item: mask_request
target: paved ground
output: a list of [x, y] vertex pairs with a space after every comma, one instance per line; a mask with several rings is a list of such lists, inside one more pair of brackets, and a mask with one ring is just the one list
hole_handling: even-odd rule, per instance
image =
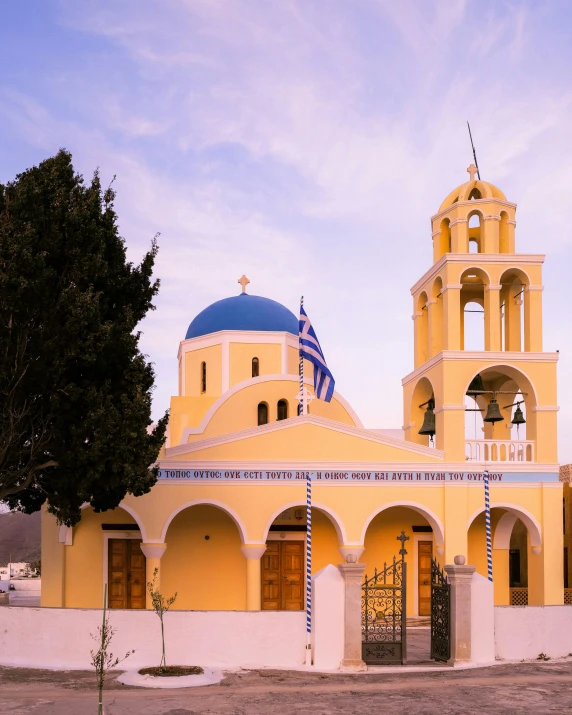
[[[430, 673], [389, 674], [382, 671], [360, 675], [330, 675], [285, 671], [244, 671], [228, 675], [220, 685], [183, 690], [157, 691], [130, 688], [121, 685], [111, 678], [105, 697], [108, 715], [312, 715], [362, 715], [366, 713], [387, 713], [391, 715], [524, 715], [572, 714], [572, 661], [556, 661], [545, 663], [527, 663], [466, 671], [446, 669]], [[9, 715], [96, 715], [97, 705], [92, 673], [83, 672], [55, 672], [0, 668], [0, 713]]]

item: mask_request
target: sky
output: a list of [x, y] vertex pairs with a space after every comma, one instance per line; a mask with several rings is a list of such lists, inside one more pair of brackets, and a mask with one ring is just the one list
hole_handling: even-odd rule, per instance
[[301, 293], [340, 391], [369, 428], [400, 428], [403, 422], [401, 379], [413, 369], [412, 286], [432, 264], [431, 217], [451, 190], [468, 179], [466, 167], [473, 160], [465, 122], [470, 119], [482, 177], [499, 186], [517, 206], [517, 252], [547, 254], [544, 270], [544, 348], [559, 352], [559, 435], [561, 463], [572, 462], [572, 334], [570, 312], [572, 181], [572, 5], [566, 0], [406, 0], [280, 0], [23, 0], [3, 4], [0, 31], [0, 183], [64, 148], [72, 152], [76, 169], [88, 179], [98, 166], [105, 184], [116, 175], [117, 209], [130, 260], [138, 262], [160, 231], [156, 273], [162, 283], [155, 310], [142, 324], [141, 348], [156, 366], [153, 417], [161, 416], [177, 388], [177, 349], [192, 318], [210, 303], [241, 292], [236, 280], [244, 273], [250, 278], [249, 292], [278, 300], [296, 313]]

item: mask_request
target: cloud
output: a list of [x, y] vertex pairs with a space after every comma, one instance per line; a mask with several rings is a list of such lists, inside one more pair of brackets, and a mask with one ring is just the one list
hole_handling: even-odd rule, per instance
[[[430, 218], [446, 195], [466, 178], [465, 169], [472, 159], [465, 121], [471, 121], [483, 176], [500, 185], [510, 199], [519, 202], [517, 244], [522, 251], [558, 253], [559, 261], [547, 262], [546, 275], [556, 284], [547, 289], [545, 325], [550, 341], [563, 331], [549, 291], [564, 302], [565, 268], [571, 260], [568, 190], [572, 176], [571, 96], [566, 69], [572, 50], [563, 45], [557, 64], [550, 55], [562, 18], [557, 10], [535, 4], [436, 0], [421, 3], [368, 0], [361, 2], [298, 0], [272, 4], [263, 0], [166, 0], [159, 5], [128, 0], [61, 1], [59, 25], [72, 40], [86, 39], [74, 63], [38, 73], [38, 86], [9, 82], [2, 90], [0, 122], [21, 143], [49, 152], [63, 145], [72, 150], [78, 166], [88, 175], [98, 165], [106, 177], [117, 173], [118, 211], [133, 261], [144, 252], [154, 232], [161, 231], [157, 273], [163, 279], [157, 310], [146, 320], [142, 345], [158, 366], [157, 404], [165, 404], [176, 387], [174, 354], [191, 318], [210, 302], [238, 291], [237, 278], [246, 271], [252, 292], [272, 297], [295, 309], [302, 291], [341, 390], [368, 425], [379, 427], [401, 426], [401, 378], [412, 365], [411, 286], [431, 264]], [[572, 423], [572, 388], [562, 387], [562, 424]], [[562, 373], [571, 367], [568, 346], [562, 348]]]

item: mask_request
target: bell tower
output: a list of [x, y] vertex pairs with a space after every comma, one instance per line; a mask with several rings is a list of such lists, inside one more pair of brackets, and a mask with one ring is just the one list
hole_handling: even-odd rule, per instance
[[[515, 253], [516, 206], [493, 184], [475, 178], [476, 168], [472, 165], [467, 169], [470, 179], [449, 194], [431, 220], [433, 247], [433, 266], [412, 286], [414, 334], [414, 370], [402, 380], [404, 391], [404, 427], [406, 440], [424, 444], [434, 443], [449, 462], [511, 462], [557, 464], [556, 415], [557, 410], [556, 379], [557, 353], [544, 353], [542, 345], [542, 273], [543, 255]], [[471, 422], [466, 425], [467, 413], [473, 413]]]

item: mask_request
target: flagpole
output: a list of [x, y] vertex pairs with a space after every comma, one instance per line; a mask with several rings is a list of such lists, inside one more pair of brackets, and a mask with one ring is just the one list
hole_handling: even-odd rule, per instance
[[485, 524], [486, 534], [487, 556], [487, 562], [488, 580], [492, 582], [493, 580], [492, 555], [491, 525], [490, 510], [489, 474], [489, 473], [487, 468], [485, 468], [484, 473], [485, 508]]
[[[308, 667], [312, 665], [311, 635], [312, 627], [312, 559], [311, 542], [312, 538], [311, 529], [312, 515], [311, 517], [312, 495], [311, 473], [308, 470], [306, 478], [306, 657], [305, 662]], [[299, 337], [299, 366], [301, 415], [306, 415], [306, 401], [304, 395], [304, 361], [301, 342]], [[301, 296], [300, 307], [303, 308], [303, 296]]]

